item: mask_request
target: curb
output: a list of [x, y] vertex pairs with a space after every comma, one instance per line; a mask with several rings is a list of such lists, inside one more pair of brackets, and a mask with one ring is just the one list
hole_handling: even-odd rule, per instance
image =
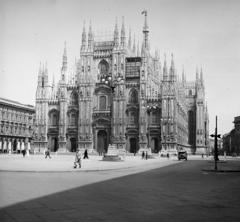
[[202, 169], [203, 172], [207, 172], [222, 173], [240, 173], [240, 170], [212, 170]]

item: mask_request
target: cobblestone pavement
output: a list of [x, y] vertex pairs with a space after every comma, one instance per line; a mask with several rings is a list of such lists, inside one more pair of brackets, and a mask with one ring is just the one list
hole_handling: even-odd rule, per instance
[[[153, 169], [149, 171], [139, 172], [136, 168], [105, 171], [79, 172], [59, 173], [1, 172], [1, 188], [5, 183], [6, 189], [10, 189], [9, 196], [20, 197], [28, 193], [40, 194], [37, 196], [0, 209], [0, 221], [115, 221], [194, 221], [240, 221], [239, 207], [240, 205], [240, 193], [239, 189], [240, 179], [240, 173], [205, 172], [201, 169], [213, 167], [213, 162], [208, 160], [191, 160], [189, 161], [167, 161], [174, 163], [179, 163], [160, 168]], [[227, 165], [229, 169], [240, 165], [239, 161], [230, 160], [225, 163], [219, 163], [219, 167]], [[90, 182], [86, 186], [82, 186], [81, 182], [82, 180]], [[60, 190], [63, 186], [66, 190]]]

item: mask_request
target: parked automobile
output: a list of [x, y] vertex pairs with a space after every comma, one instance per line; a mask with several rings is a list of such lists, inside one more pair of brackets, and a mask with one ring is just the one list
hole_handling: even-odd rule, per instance
[[178, 160], [184, 159], [187, 160], [187, 152], [185, 151], [179, 151], [178, 154]]

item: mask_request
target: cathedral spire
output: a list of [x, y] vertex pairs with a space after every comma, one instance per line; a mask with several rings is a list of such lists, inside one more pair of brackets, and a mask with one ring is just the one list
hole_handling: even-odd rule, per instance
[[81, 51], [84, 51], [86, 48], [86, 35], [85, 24], [85, 20], [83, 24], [82, 38], [82, 42]]
[[91, 51], [93, 47], [93, 35], [92, 28], [91, 19], [89, 25], [88, 40], [88, 49]]
[[38, 76], [41, 76], [42, 74], [42, 67], [41, 62], [40, 62], [38, 74]]
[[166, 52], [164, 55], [164, 60], [163, 73], [163, 80], [166, 81], [167, 81], [168, 75], [167, 65], [166, 56]]
[[170, 74], [170, 78], [172, 81], [176, 81], [175, 68], [174, 61], [173, 52], [171, 55], [171, 59]]
[[143, 13], [145, 17], [144, 20], [143, 32], [144, 40], [144, 48], [147, 50], [149, 50], [149, 46], [148, 37], [149, 31], [147, 23], [147, 12], [145, 9], [143, 12], [142, 10], [142, 15]]
[[186, 81], [186, 79], [184, 67], [183, 65], [182, 72], [182, 83], [184, 84]]
[[64, 81], [65, 81], [67, 68], [67, 53], [66, 42], [65, 40], [64, 47], [63, 59], [62, 63], [61, 76], [61, 80]]
[[125, 40], [126, 42], [125, 30], [124, 17], [122, 17], [122, 21], [121, 36], [121, 47], [124, 48], [125, 48], [125, 43], [126, 45]]
[[196, 67], [196, 81], [200, 80], [199, 79], [199, 76], [198, 67]]
[[114, 44], [116, 48], [119, 46], [119, 34], [118, 29], [117, 16], [116, 19], [114, 33]]
[[136, 46], [135, 37], [135, 33], [134, 35], [133, 48], [133, 52], [135, 56], [136, 53]]
[[52, 84], [52, 88], [56, 87], [55, 86], [55, 75], [53, 75]]
[[144, 57], [145, 55], [145, 51], [144, 42], [142, 42], [141, 55], [141, 57]]
[[202, 68], [201, 66], [200, 73], [200, 81], [203, 86], [203, 73]]
[[172, 52], [171, 57], [171, 68], [174, 69], [175, 69], [174, 61], [174, 57]]
[[41, 62], [40, 62], [38, 74], [38, 86], [42, 86], [43, 74], [42, 70], [42, 66]]
[[159, 60], [159, 54], [157, 49], [155, 49], [155, 60]]
[[138, 42], [137, 47], [137, 56], [140, 56], [139, 44], [139, 40]]
[[129, 28], [129, 32], [128, 45], [129, 50], [131, 50], [132, 43], [131, 38], [131, 28]]
[[45, 67], [44, 71], [45, 75], [49, 75], [48, 74], [47, 62], [45, 62]]

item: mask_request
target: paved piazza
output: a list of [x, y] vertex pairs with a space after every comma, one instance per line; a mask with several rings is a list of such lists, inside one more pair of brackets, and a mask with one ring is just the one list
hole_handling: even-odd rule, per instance
[[[102, 162], [98, 156], [90, 156], [89, 160], [83, 160], [84, 168], [74, 172], [71, 168], [74, 155], [62, 155], [54, 156], [49, 160], [40, 155], [31, 156], [24, 159], [20, 156], [14, 155], [1, 155], [0, 188], [0, 221], [102, 221], [202, 221], [240, 221], [239, 211], [240, 201], [239, 185], [240, 181], [240, 159], [228, 159], [219, 163], [219, 169], [224, 172], [212, 172], [214, 165], [212, 159], [202, 159], [198, 157], [190, 157], [188, 161], [178, 161], [174, 159], [158, 158], [147, 160], [141, 160], [139, 156], [127, 157], [125, 162]], [[13, 171], [18, 166], [23, 171]], [[205, 169], [211, 171], [203, 171]]]
[[171, 159], [155, 157], [154, 159], [142, 160], [140, 156], [127, 156], [125, 161], [118, 162], [102, 161], [102, 156], [89, 156], [89, 159], [82, 160], [82, 169], [73, 169], [73, 163], [75, 158], [74, 154], [64, 155], [51, 155], [52, 159], [45, 159], [44, 155], [31, 155], [24, 158], [20, 155], [11, 155], [7, 154], [5, 155], [0, 155], [0, 181], [1, 186], [0, 193], [1, 198], [0, 203], [0, 207], [5, 207], [5, 206], [45, 195], [48, 195], [57, 192], [105, 180], [122, 176], [141, 172], [173, 164], [180, 163], [174, 158]]
[[163, 165], [172, 163], [176, 163], [176, 158], [170, 158], [169, 160], [166, 158], [161, 158], [157, 156], [151, 159], [146, 160], [142, 160], [140, 155], [132, 156], [126, 156], [125, 161], [115, 161], [117, 162], [109, 161], [102, 161], [103, 156], [90, 155], [89, 159], [82, 159], [82, 168], [74, 169], [73, 165], [75, 158], [75, 154], [51, 154], [51, 159], [45, 159], [45, 156], [40, 154], [27, 156], [24, 159], [22, 155], [13, 154], [13, 155], [5, 154], [0, 156], [0, 171], [15, 171], [22, 172], [20, 171], [37, 172], [60, 172], [79, 171], [92, 171], [120, 169], [126, 168], [126, 169], [135, 167], [144, 169], [150, 167], [158, 167]]

